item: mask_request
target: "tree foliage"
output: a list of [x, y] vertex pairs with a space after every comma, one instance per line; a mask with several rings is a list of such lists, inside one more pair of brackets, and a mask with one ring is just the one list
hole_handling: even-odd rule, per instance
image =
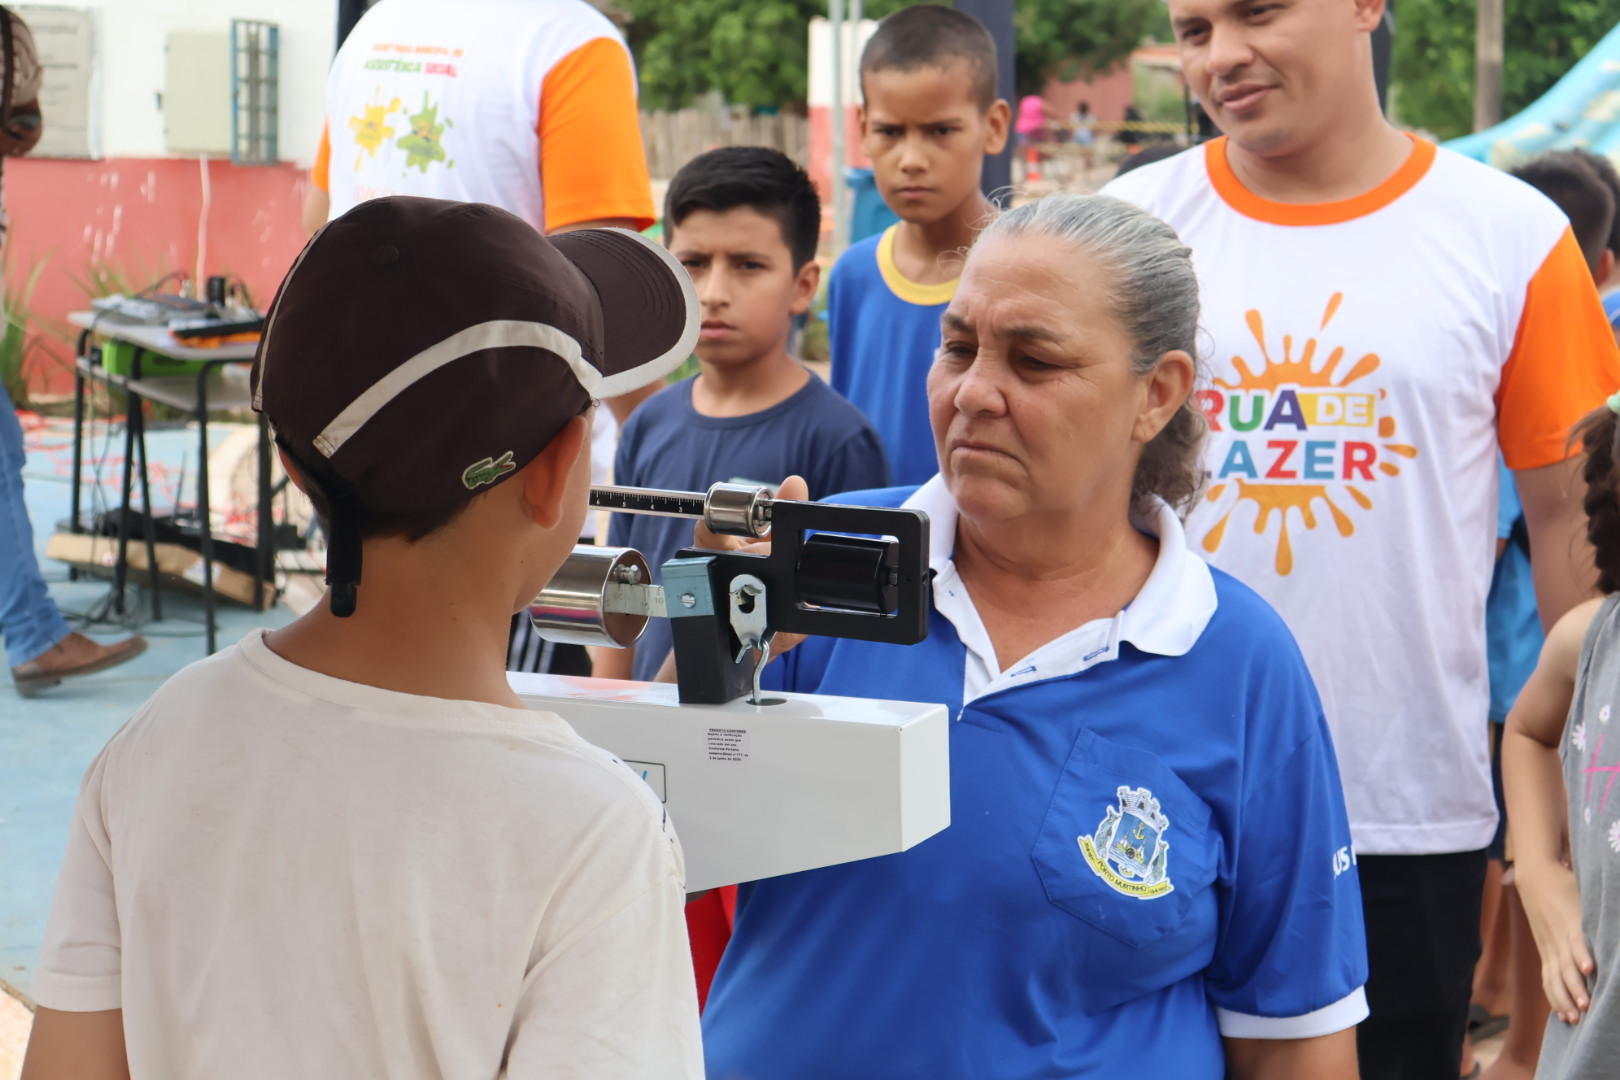
[[[827, 14], [826, 0], [616, 0], [615, 7], [631, 18], [626, 33], [637, 62], [642, 101], [650, 109], [684, 108], [698, 94], [717, 90], [728, 102], [759, 106], [790, 106], [805, 102], [808, 88], [808, 28], [811, 17]], [[1017, 50], [1016, 79], [1019, 94], [1038, 91], [1048, 75], [1066, 78], [1103, 71], [1123, 58], [1164, 21], [1162, 0], [1017, 0], [1015, 14]], [[906, 0], [866, 0], [864, 15], [877, 19], [907, 5]]]
[[[1396, 113], [1400, 122], [1432, 131], [1445, 139], [1473, 130], [1476, 3], [1472, 0], [1397, 0], [1392, 73]], [[1539, 98], [1620, 20], [1620, 0], [1505, 0], [1504, 29], [1503, 118], [1512, 116]]]
[[1049, 78], [1068, 80], [1100, 73], [1124, 60], [1150, 33], [1169, 41], [1168, 16], [1164, 0], [1017, 0], [1015, 11], [1016, 47], [1015, 83], [1017, 95], [1039, 93]]

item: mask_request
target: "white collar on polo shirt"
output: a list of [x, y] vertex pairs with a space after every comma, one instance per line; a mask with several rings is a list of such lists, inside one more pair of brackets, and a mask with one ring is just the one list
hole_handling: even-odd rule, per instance
[[904, 507], [922, 510], [930, 517], [930, 567], [935, 573], [932, 598], [938, 612], [952, 623], [967, 649], [963, 703], [1010, 688], [1075, 674], [1118, 657], [1120, 642], [1130, 642], [1136, 649], [1164, 656], [1183, 656], [1197, 641], [1217, 609], [1217, 596], [1209, 566], [1188, 548], [1181, 523], [1167, 503], [1156, 499], [1153, 519], [1132, 522], [1161, 541], [1153, 571], [1133, 601], [1114, 617], [1089, 621], [1044, 645], [1002, 672], [984, 624], [956, 570], [953, 557], [958, 512], [954, 500], [938, 474], [907, 500]]

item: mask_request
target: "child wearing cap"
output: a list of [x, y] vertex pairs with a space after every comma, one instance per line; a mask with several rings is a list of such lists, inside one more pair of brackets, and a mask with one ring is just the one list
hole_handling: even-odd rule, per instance
[[255, 405], [268, 415], [290, 474], [311, 496], [330, 531], [328, 600], [283, 630], [260, 632], [174, 675], [109, 743], [85, 776], [34, 988], [39, 1007], [24, 1072], [29, 1080], [130, 1075], [168, 1078], [540, 1076], [637, 1079], [702, 1076], [693, 977], [683, 923], [682, 851], [656, 797], [618, 760], [581, 740], [558, 715], [523, 709], [504, 677], [507, 625], [567, 557], [586, 513], [592, 401], [656, 380], [687, 356], [698, 327], [688, 278], [663, 250], [629, 232], [595, 229], [549, 239], [495, 207], [402, 197], [368, 201], [320, 230], [293, 266], [272, 307], [254, 373]]
[[[779, 151], [758, 147], [732, 147], [700, 154], [676, 173], [666, 193], [664, 223], [669, 249], [692, 276], [701, 307], [701, 334], [696, 347], [700, 374], [659, 392], [637, 409], [622, 429], [614, 473], [617, 485], [705, 491], [712, 483], [798, 475], [807, 481], [810, 499], [888, 485], [889, 472], [880, 438], [860, 412], [788, 353], [791, 319], [809, 309], [820, 279], [815, 253], [820, 227], [820, 201], [807, 174]], [[692, 523], [678, 519], [616, 514], [609, 524], [609, 544], [636, 547], [655, 570], [693, 540]], [[667, 620], [653, 620], [636, 646], [626, 650], [596, 650], [596, 675], [652, 681], [673, 644]]]

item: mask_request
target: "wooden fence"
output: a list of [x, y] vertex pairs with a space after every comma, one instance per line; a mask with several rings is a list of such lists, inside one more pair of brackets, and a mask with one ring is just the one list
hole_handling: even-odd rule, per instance
[[684, 164], [699, 154], [716, 147], [754, 145], [776, 148], [801, 165], [807, 165], [809, 157], [809, 120], [805, 117], [792, 114], [752, 115], [745, 109], [702, 110], [693, 108], [672, 112], [641, 112], [640, 121], [650, 174], [653, 178], [667, 180]]

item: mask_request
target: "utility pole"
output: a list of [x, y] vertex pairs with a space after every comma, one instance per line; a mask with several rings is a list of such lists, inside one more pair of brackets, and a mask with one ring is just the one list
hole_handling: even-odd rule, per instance
[[849, 231], [845, 176], [847, 158], [845, 142], [846, 130], [846, 105], [844, 93], [845, 78], [844, 74], [845, 12], [843, 0], [829, 0], [829, 23], [832, 39], [832, 166], [830, 179], [834, 220], [833, 235], [833, 247], [834, 257], [842, 253], [847, 244]]
[[1476, 60], [1474, 118], [1474, 131], [1481, 131], [1496, 125], [1502, 120], [1502, 91], [1504, 56], [1503, 33], [1503, 0], [1476, 0]]

